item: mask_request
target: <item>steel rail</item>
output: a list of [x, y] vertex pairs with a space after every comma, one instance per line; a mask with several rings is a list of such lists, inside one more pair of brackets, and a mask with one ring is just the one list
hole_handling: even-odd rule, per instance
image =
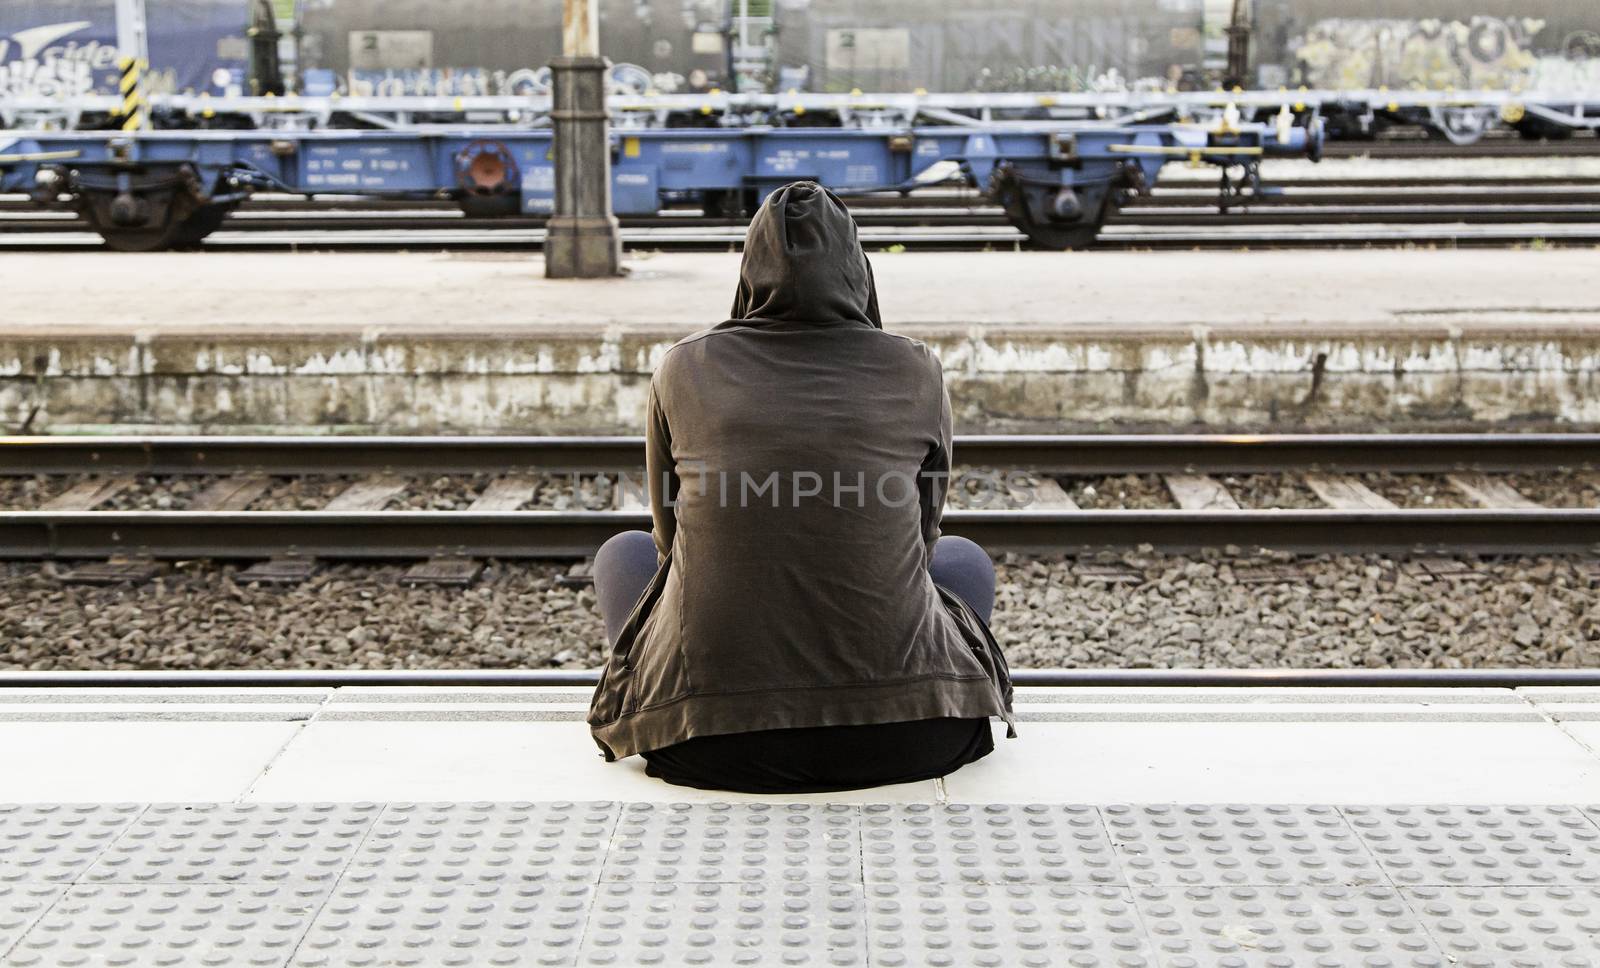
[[[1552, 247], [1600, 245], [1600, 226], [1585, 221], [1564, 221], [1469, 224], [1461, 221], [1358, 223], [1311, 226], [1268, 224], [1163, 227], [1110, 224], [1091, 246], [1102, 251], [1138, 251], [1247, 248], [1263, 250], [1377, 248], [1424, 244], [1464, 248], [1492, 248], [1531, 243]], [[316, 231], [286, 232], [236, 232], [224, 229], [206, 239], [207, 250], [241, 252], [311, 251], [420, 252], [488, 251], [530, 253], [543, 246], [544, 230], [508, 230], [491, 233], [451, 229], [408, 232]], [[931, 228], [921, 233], [863, 228], [861, 242], [870, 253], [892, 245], [898, 251], [1043, 251], [1020, 232], [997, 225], [990, 231]], [[627, 251], [740, 252], [744, 239], [743, 229], [658, 235], [624, 230], [621, 242]], [[16, 252], [102, 251], [104, 240], [88, 231], [0, 233], [0, 250]]]
[[[33, 560], [121, 557], [179, 560], [198, 558], [229, 560], [296, 556], [348, 560], [400, 560], [447, 556], [511, 559], [566, 559], [588, 557], [617, 532], [651, 528], [647, 511], [405, 511], [345, 512], [29, 511], [0, 513], [0, 559]], [[1445, 554], [1450, 553], [1554, 554], [1600, 552], [1600, 509], [1255, 510], [950, 510], [943, 517], [943, 533], [970, 538], [993, 552], [1051, 554], [1147, 546], [1172, 553], [1233, 546], [1303, 553]]]
[[[0, 437], [0, 476], [43, 474], [232, 474], [473, 473], [638, 471], [643, 467], [644, 439], [633, 436], [20, 436]], [[973, 435], [956, 437], [954, 452], [963, 465], [1008, 467], [1077, 475], [1137, 473], [1367, 472], [1535, 471], [1600, 468], [1600, 434], [1421, 433], [1417, 434], [1151, 435]]]
[[[1268, 204], [1303, 191], [1343, 190], [1344, 194], [1329, 196], [1329, 203], [1357, 205], [1400, 192], [1416, 190], [1431, 201], [1436, 194], [1465, 204], [1475, 200], [1497, 200], [1503, 203], [1537, 202], [1553, 196], [1584, 195], [1600, 187], [1600, 176], [1577, 174], [1523, 174], [1501, 175], [1454, 172], [1442, 176], [1396, 175], [1377, 171], [1366, 177], [1325, 175], [1320, 177], [1275, 174], [1266, 184], [1288, 194], [1249, 196], [1254, 205]], [[234, 217], [334, 213], [350, 216], [426, 211], [460, 218], [464, 216], [457, 202], [451, 200], [370, 198], [329, 194], [308, 196], [266, 194], [255, 194], [243, 202]], [[958, 208], [998, 212], [1000, 208], [971, 188], [946, 191], [926, 190], [906, 197], [897, 194], [851, 196], [846, 202], [858, 218], [883, 211]], [[1182, 173], [1175, 176], [1163, 175], [1150, 196], [1142, 196], [1126, 207], [1148, 207], [1173, 194], [1211, 201], [1218, 197], [1215, 177], [1199, 178]], [[66, 205], [41, 205], [24, 194], [0, 194], [0, 213], [53, 214], [76, 220]], [[697, 210], [668, 209], [656, 218], [699, 221], [704, 218]], [[490, 221], [544, 221], [532, 216], [511, 216]], [[1593, 153], [1600, 158], [1599, 143]]]
[[[1137, 688], [1202, 687], [1240, 689], [1305, 688], [1502, 688], [1600, 686], [1600, 669], [1262, 669], [1089, 669], [1011, 670], [1012, 681], [1020, 688]], [[222, 689], [417, 687], [589, 688], [598, 683], [598, 670], [282, 670], [260, 671], [208, 670], [48, 671], [0, 671], [0, 689], [119, 689], [217, 688]]]
[[[1600, 196], [1586, 201], [1562, 200], [1513, 204], [1495, 200], [1387, 204], [1373, 200], [1354, 205], [1334, 205], [1311, 199], [1289, 201], [1281, 197], [1266, 197], [1234, 204], [1228, 211], [1220, 211], [1214, 201], [1191, 200], [1187, 204], [1129, 205], [1109, 215], [1106, 224], [1129, 228], [1160, 229], [1270, 226], [1435, 225], [1442, 223], [1477, 225], [1582, 224], [1600, 222]], [[442, 231], [543, 232], [547, 221], [541, 218], [468, 218], [443, 212], [405, 216], [363, 215], [359, 217], [320, 215], [229, 217], [220, 231], [254, 234], [316, 232], [336, 237], [340, 233], [413, 233]], [[1010, 225], [998, 211], [942, 214], [857, 215], [861, 229], [1005, 229]], [[0, 229], [11, 235], [40, 235], [88, 231], [87, 223], [75, 218], [0, 217]], [[745, 229], [747, 221], [732, 219], [657, 218], [621, 218], [624, 230]]]

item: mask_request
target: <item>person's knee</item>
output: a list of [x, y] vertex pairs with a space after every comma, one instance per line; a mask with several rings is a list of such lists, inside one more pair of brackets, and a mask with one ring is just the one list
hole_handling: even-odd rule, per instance
[[604, 583], [611, 574], [636, 571], [639, 563], [647, 560], [653, 568], [656, 557], [656, 550], [651, 533], [636, 530], [619, 533], [604, 542], [594, 556], [593, 573], [597, 583]]
[[934, 562], [938, 565], [983, 570], [993, 572], [993, 561], [985, 550], [974, 541], [960, 536], [941, 536], [934, 547]]
[[594, 559], [597, 567], [602, 561], [613, 560], [621, 558], [630, 559], [637, 557], [641, 550], [647, 547], [651, 554], [655, 553], [653, 538], [649, 532], [635, 530], [618, 533], [604, 542], [595, 555]]

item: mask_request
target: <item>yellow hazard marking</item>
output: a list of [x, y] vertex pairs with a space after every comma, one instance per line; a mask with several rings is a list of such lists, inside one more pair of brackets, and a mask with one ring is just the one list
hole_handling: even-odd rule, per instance
[[1525, 108], [1521, 103], [1515, 102], [1507, 102], [1501, 106], [1499, 114], [1504, 122], [1511, 124], [1515, 124], [1523, 120], [1525, 113]]
[[623, 153], [626, 158], [636, 158], [640, 157], [641, 151], [641, 145], [639, 137], [626, 137], [623, 142]]
[[123, 99], [112, 115], [123, 119], [119, 127], [124, 131], [135, 131], [143, 127], [146, 120], [145, 113], [142, 109], [145, 102], [140, 90], [142, 74], [148, 67], [148, 63], [143, 59], [124, 55], [118, 61], [121, 72], [118, 82], [119, 91]]

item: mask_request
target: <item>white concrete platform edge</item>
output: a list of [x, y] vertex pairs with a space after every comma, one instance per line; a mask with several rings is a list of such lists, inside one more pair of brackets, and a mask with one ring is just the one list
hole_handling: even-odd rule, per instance
[[[1505, 689], [1174, 689], [1024, 689], [1018, 698], [1022, 738], [998, 741], [995, 755], [938, 781], [828, 796], [787, 798], [800, 802], [867, 803], [1189, 803], [1600, 803], [1600, 690], [1575, 688]], [[672, 787], [645, 776], [638, 758], [611, 765], [601, 760], [582, 721], [589, 695], [582, 689], [393, 688], [232, 690], [21, 689], [0, 691], [0, 802], [581, 801], [739, 802], [763, 799]]]

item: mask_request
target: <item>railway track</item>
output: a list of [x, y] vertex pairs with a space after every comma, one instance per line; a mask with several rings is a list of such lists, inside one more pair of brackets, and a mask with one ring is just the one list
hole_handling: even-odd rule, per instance
[[[1460, 221], [1409, 223], [1354, 224], [1337, 218], [1282, 224], [1217, 224], [1211, 227], [1108, 225], [1092, 247], [1106, 252], [1210, 249], [1359, 248], [1409, 246], [1451, 247], [1588, 246], [1600, 244], [1600, 218], [1592, 222], [1532, 221], [1506, 216], [1504, 221], [1488, 224]], [[452, 227], [421, 230], [316, 230], [265, 232], [217, 231], [204, 242], [206, 251], [313, 251], [317, 252], [470, 251], [522, 252], [539, 249], [545, 241], [544, 229], [482, 231]], [[1032, 251], [1040, 248], [1012, 227], [999, 225], [989, 228], [908, 229], [862, 228], [861, 243], [869, 251]], [[680, 230], [622, 229], [621, 244], [628, 251], [738, 252], [744, 240], [744, 228], [712, 229], [688, 227]], [[0, 232], [0, 251], [91, 252], [104, 250], [101, 238], [89, 232], [63, 231], [19, 234]]]
[[[1500, 175], [1476, 169], [1433, 177], [1375, 171], [1367, 175], [1318, 177], [1302, 172], [1271, 183], [1267, 192], [1242, 198], [1220, 209], [1214, 185], [1178, 174], [1114, 214], [1095, 245], [1104, 249], [1157, 249], [1254, 246], [1495, 245], [1517, 244], [1584, 245], [1600, 242], [1600, 178], [1592, 174]], [[468, 217], [452, 202], [265, 196], [246, 203], [204, 245], [216, 250], [337, 249], [523, 249], [542, 245], [546, 233], [542, 217]], [[876, 248], [953, 249], [1032, 248], [1030, 241], [1006, 221], [1004, 213], [970, 190], [956, 188], [909, 196], [882, 194], [851, 198], [866, 245]], [[679, 210], [622, 219], [624, 245], [632, 249], [725, 250], [741, 246], [747, 221]], [[0, 249], [66, 251], [99, 249], [102, 243], [71, 210], [41, 210], [23, 197], [0, 198]]]
[[[0, 478], [68, 477], [38, 509], [0, 511], [0, 559], [279, 559], [582, 558], [618, 531], [649, 527], [649, 515], [619, 482], [611, 508], [516, 509], [532, 503], [538, 475], [638, 473], [643, 445], [635, 438], [163, 438], [0, 438]], [[946, 513], [945, 532], [970, 537], [995, 551], [1054, 553], [1147, 546], [1169, 552], [1231, 546], [1309, 553], [1589, 553], [1600, 551], [1600, 507], [1545, 507], [1517, 490], [1502, 474], [1586, 474], [1600, 467], [1600, 435], [1309, 435], [1305, 436], [995, 436], [958, 439], [956, 452], [964, 465], [1024, 470], [1038, 479], [1025, 506], [954, 508]], [[1079, 506], [1056, 478], [1152, 474], [1173, 493], [1174, 508], [1095, 510]], [[1365, 473], [1443, 475], [1462, 497], [1463, 507], [1399, 507], [1361, 482]], [[1288, 474], [1319, 496], [1319, 507], [1242, 507], [1219, 477], [1227, 475]], [[185, 510], [101, 510], [139, 477], [196, 479]], [[474, 477], [462, 510], [384, 510], [406, 489], [408, 477]], [[307, 476], [339, 481], [321, 510], [251, 510], [275, 480]]]

